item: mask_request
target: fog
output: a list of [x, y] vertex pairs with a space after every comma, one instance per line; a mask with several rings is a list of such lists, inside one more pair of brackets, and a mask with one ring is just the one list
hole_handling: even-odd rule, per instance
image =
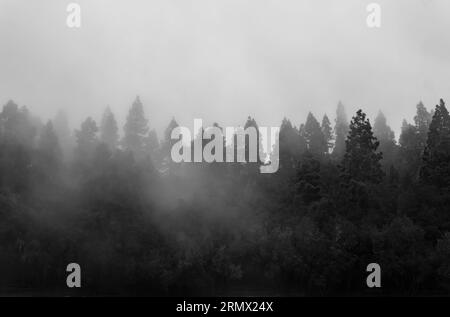
[[59, 108], [67, 109], [73, 130], [89, 114], [98, 121], [105, 107], [109, 105], [118, 118], [122, 128], [128, 109], [137, 94], [141, 97], [151, 127], [160, 134], [173, 115], [181, 125], [191, 127], [194, 118], [202, 118], [207, 125], [217, 120], [222, 126], [243, 124], [248, 115], [252, 115], [261, 126], [279, 125], [285, 115], [296, 125], [304, 121], [309, 110], [320, 118], [326, 111], [333, 121], [336, 104], [341, 99], [350, 115], [361, 106], [372, 119], [381, 108], [398, 137], [402, 118], [412, 120], [416, 105], [421, 99], [428, 108], [433, 107], [440, 98], [449, 99], [450, 85], [447, 72], [450, 67], [450, 38], [444, 35], [450, 28], [448, 1], [378, 1], [382, 8], [381, 28], [368, 29], [366, 6], [372, 1], [276, 1], [258, 0], [132, 1], [80, 0], [82, 25], [78, 30], [66, 27], [66, 7], [70, 1], [34, 1], [0, 0], [0, 102], [3, 106], [10, 98], [44, 118], [52, 118]]
[[[81, 28], [71, 28], [66, 25], [68, 1], [44, 1], [0, 0], [0, 295], [81, 296], [149, 296], [429, 296], [450, 295], [450, 116], [445, 104], [450, 101], [450, 47], [450, 1], [377, 1], [381, 6], [381, 29], [366, 26], [368, 1], [355, 0], [337, 1], [197, 0], [131, 1], [81, 0]], [[202, 129], [193, 127], [195, 117], [206, 127], [216, 122], [225, 130], [225, 147], [218, 127], [208, 137], [177, 140], [164, 131], [173, 132], [180, 123], [190, 137]], [[226, 133], [243, 124], [246, 128], [271, 127], [262, 133]], [[382, 286], [368, 275], [373, 264], [383, 271]], [[404, 117], [411, 123], [402, 126], [401, 142], [397, 142], [401, 125]], [[69, 274], [72, 264], [78, 265], [78, 276]], [[273, 147], [266, 146], [268, 133]]]

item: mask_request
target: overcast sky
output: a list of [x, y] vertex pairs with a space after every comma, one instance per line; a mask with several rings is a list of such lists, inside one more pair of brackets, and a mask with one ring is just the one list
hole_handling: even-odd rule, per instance
[[52, 0], [0, 0], [0, 104], [5, 104], [10, 99], [28, 107], [44, 119], [51, 118], [59, 108], [66, 108], [74, 125], [89, 115], [98, 120], [106, 105], [110, 105], [122, 125], [127, 111], [136, 95], [140, 95], [151, 126], [160, 132], [174, 115], [180, 124], [191, 127], [194, 118], [202, 118], [207, 125], [217, 120], [223, 126], [241, 125], [249, 114], [262, 126], [279, 125], [285, 115], [296, 125], [304, 121], [310, 110], [320, 119], [325, 112], [333, 119], [337, 102], [342, 99], [349, 114], [361, 107], [373, 118], [380, 108], [386, 115], [389, 123], [398, 133], [403, 117], [411, 121], [418, 101], [422, 100], [427, 107], [433, 107], [441, 97], [450, 101], [450, 0], [431, 0], [377, 1], [382, 7], [381, 29], [369, 29], [366, 24], [366, 5], [373, 1], [351, 0], [178, 0], [144, 1], [80, 0], [82, 23], [80, 30], [66, 27], [66, 7], [72, 1]]

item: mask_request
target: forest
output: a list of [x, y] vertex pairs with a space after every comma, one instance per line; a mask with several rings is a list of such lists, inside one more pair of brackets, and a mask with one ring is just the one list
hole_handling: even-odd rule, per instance
[[[75, 295], [234, 296], [257, 295], [271, 296], [386, 295], [450, 295], [450, 116], [443, 100], [428, 109], [419, 101], [413, 123], [404, 120], [398, 140], [381, 111], [372, 122], [361, 109], [349, 117], [342, 102], [337, 105], [334, 122], [326, 115], [319, 121], [311, 112], [303, 123], [282, 119], [279, 135], [279, 170], [272, 174], [261, 174], [258, 170], [265, 158], [252, 163], [174, 163], [169, 151], [176, 140], [171, 139], [171, 131], [179, 125], [173, 117], [162, 136], [156, 134], [138, 96], [131, 105], [123, 130], [119, 128], [114, 113], [107, 107], [99, 123], [89, 116], [75, 131], [69, 127], [68, 118], [64, 111], [59, 111], [51, 121], [44, 122], [25, 107], [9, 100], [0, 112], [0, 294]], [[66, 265], [73, 262], [81, 265], [82, 285], [81, 289], [68, 289], [66, 285]], [[371, 289], [366, 286], [366, 265], [375, 262], [381, 266], [382, 288]], [[256, 120], [249, 116], [244, 127], [257, 126]]]

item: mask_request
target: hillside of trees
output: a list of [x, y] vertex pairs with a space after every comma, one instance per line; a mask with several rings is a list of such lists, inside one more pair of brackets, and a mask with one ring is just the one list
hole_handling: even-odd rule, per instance
[[[99, 123], [89, 117], [73, 132], [63, 111], [45, 124], [26, 108], [9, 101], [0, 112], [0, 294], [139, 295], [423, 295], [450, 294], [450, 116], [443, 100], [431, 110], [419, 102], [413, 123], [404, 120], [398, 142], [381, 111], [372, 123], [361, 109], [348, 118], [344, 105], [338, 103], [334, 123], [326, 114], [320, 121], [311, 112], [304, 123], [283, 119], [279, 135], [279, 171], [273, 174], [259, 174], [259, 163], [174, 163], [170, 158], [172, 128], [179, 126], [173, 117], [162, 137], [156, 134], [140, 100], [136, 98], [130, 108], [123, 130], [118, 125], [113, 113], [108, 107]], [[73, 262], [80, 264], [82, 272], [82, 289], [68, 289], [66, 285], [66, 265]], [[380, 264], [382, 272], [382, 288], [369, 289], [366, 284], [366, 266], [373, 262]], [[244, 126], [258, 126], [250, 116]]]

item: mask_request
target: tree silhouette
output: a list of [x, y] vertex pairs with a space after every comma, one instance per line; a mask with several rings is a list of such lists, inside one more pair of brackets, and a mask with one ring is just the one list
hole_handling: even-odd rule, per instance
[[382, 158], [382, 154], [377, 152], [379, 143], [373, 135], [371, 124], [362, 110], [358, 110], [356, 114], [352, 119], [350, 126], [350, 131], [346, 143], [346, 151], [342, 163], [344, 172], [353, 179], [364, 182], [380, 183], [383, 177], [383, 173], [381, 169], [380, 161]]
[[124, 128], [124, 136], [122, 142], [123, 147], [127, 150], [132, 151], [137, 157], [141, 157], [145, 153], [144, 140], [148, 132], [148, 120], [145, 118], [143, 106], [140, 100], [139, 96], [137, 96], [130, 109], [128, 114]]
[[98, 129], [96, 122], [89, 116], [81, 125], [80, 130], [75, 131], [76, 141], [77, 141], [77, 145], [76, 149], [77, 157], [82, 160], [89, 159], [91, 158], [98, 143], [97, 133]]
[[307, 142], [308, 146], [308, 151], [313, 154], [317, 155], [321, 155], [325, 153], [327, 149], [327, 144], [319, 123], [316, 119], [312, 113], [309, 113], [306, 121], [304, 129]]
[[450, 186], [450, 117], [443, 100], [441, 98], [440, 104], [436, 106], [433, 118], [430, 124], [427, 141], [423, 156], [423, 165], [421, 169], [421, 177], [422, 181], [441, 187], [445, 187]]
[[101, 124], [100, 129], [100, 141], [105, 143], [112, 151], [117, 147], [119, 138], [118, 134], [118, 130], [117, 123], [113, 114], [108, 106], [105, 110], [103, 115]]
[[339, 101], [336, 112], [335, 127], [334, 129], [336, 137], [335, 141], [335, 145], [333, 150], [333, 154], [339, 158], [343, 156], [346, 150], [346, 142], [347, 134], [349, 129], [349, 125], [344, 105]]
[[385, 116], [380, 110], [374, 122], [373, 131], [374, 135], [380, 143], [379, 150], [383, 155], [382, 163], [386, 168], [392, 166], [394, 163], [394, 158], [396, 154], [396, 146], [395, 135], [391, 128], [387, 125], [387, 121]]
[[330, 150], [333, 146], [333, 142], [332, 144], [333, 139], [334, 139], [330, 121], [327, 115], [325, 114], [323, 117], [321, 127], [322, 133], [324, 137], [326, 145], [326, 153], [329, 153]]

